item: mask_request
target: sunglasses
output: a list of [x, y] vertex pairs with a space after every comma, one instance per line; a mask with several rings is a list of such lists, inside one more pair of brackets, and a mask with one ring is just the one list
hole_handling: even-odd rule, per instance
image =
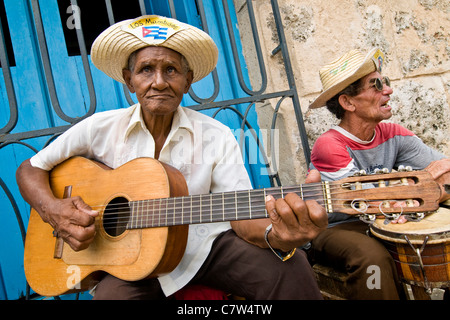
[[375, 78], [370, 80], [370, 82], [373, 82], [370, 87], [375, 87], [378, 91], [382, 91], [385, 83], [388, 86], [390, 86], [390, 79], [386, 76], [385, 76], [381, 78]]

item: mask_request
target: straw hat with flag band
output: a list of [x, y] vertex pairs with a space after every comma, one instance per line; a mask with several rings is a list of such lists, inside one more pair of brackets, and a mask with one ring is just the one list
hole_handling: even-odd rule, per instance
[[354, 82], [363, 77], [377, 70], [381, 73], [382, 68], [384, 61], [384, 54], [379, 48], [372, 49], [365, 57], [359, 50], [352, 50], [320, 69], [319, 73], [323, 88], [322, 92], [319, 96], [309, 107], [311, 109], [325, 106], [326, 102]]
[[211, 37], [205, 32], [193, 26], [186, 24], [174, 19], [153, 15], [147, 15], [132, 19], [123, 21], [116, 23], [108, 28], [99, 35], [94, 42], [91, 49], [91, 58], [94, 65], [99, 69], [112, 78], [122, 83], [125, 83], [122, 74], [122, 70], [127, 67], [130, 54], [139, 49], [150, 46], [162, 46], [173, 50], [179, 53], [185, 57], [194, 75], [193, 82], [198, 81], [208, 75], [216, 66], [218, 58], [218, 49]]

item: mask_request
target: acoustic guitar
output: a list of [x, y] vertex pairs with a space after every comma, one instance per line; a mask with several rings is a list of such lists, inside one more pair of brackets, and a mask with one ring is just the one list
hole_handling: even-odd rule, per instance
[[[270, 194], [277, 198], [294, 191], [305, 200], [314, 199], [324, 206], [327, 212], [339, 212], [348, 214], [371, 215], [411, 214], [417, 212], [430, 212], [438, 209], [440, 189], [427, 172], [418, 171], [356, 176], [333, 182], [312, 183], [291, 187], [280, 187], [197, 195], [189, 195], [185, 180], [179, 171], [168, 165], [151, 158], [137, 158], [113, 170], [100, 163], [79, 156], [67, 160], [50, 171], [50, 183], [52, 191], [59, 198], [79, 196], [100, 215], [96, 218], [96, 237], [87, 249], [76, 252], [60, 239], [49, 224], [43, 222], [35, 209], [31, 210], [25, 245], [24, 264], [26, 278], [32, 289], [43, 296], [53, 296], [71, 292], [86, 290], [94, 285], [105, 272], [127, 281], [134, 281], [167, 273], [175, 268], [183, 255], [187, 240], [188, 225], [192, 224], [239, 220], [266, 218], [265, 197]], [[396, 203], [415, 200], [415, 206], [399, 207]]]

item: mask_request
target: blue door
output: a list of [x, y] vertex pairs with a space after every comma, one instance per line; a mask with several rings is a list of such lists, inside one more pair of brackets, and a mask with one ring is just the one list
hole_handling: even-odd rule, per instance
[[[76, 1], [62, 0], [2, 0], [0, 4], [0, 13], [4, 50], [10, 64], [2, 63], [2, 72], [0, 82], [0, 135], [22, 135], [19, 142], [0, 144], [0, 183], [0, 203], [2, 223], [0, 239], [0, 299], [17, 299], [25, 295], [26, 282], [23, 269], [23, 241], [30, 208], [22, 199], [15, 181], [15, 171], [22, 161], [30, 157], [54, 139], [55, 128], [67, 129], [70, 125], [95, 112], [127, 107], [135, 101], [135, 97], [126, 93], [122, 85], [114, 81], [95, 68], [90, 62], [89, 51], [93, 39], [112, 22], [139, 16], [142, 12], [175, 17], [180, 20], [197, 26], [209, 32], [218, 45], [220, 54], [217, 70], [198, 83], [194, 84], [190, 94], [185, 96], [182, 105], [196, 109], [200, 103], [207, 106], [202, 112], [214, 117], [234, 130], [238, 139], [243, 142], [242, 146], [254, 187], [258, 188], [270, 185], [267, 175], [261, 175], [261, 170], [265, 170], [265, 164], [254, 160], [258, 155], [254, 136], [247, 134], [249, 128], [253, 129], [252, 133], [258, 133], [256, 111], [247, 105], [215, 106], [213, 102], [237, 99], [247, 96], [241, 85], [251, 90], [241, 50], [233, 1], [207, 0], [203, 1], [189, 0], [166, 1], [156, 0], [103, 1], [81, 0]], [[80, 49], [78, 34], [83, 35]], [[246, 120], [242, 126], [244, 116]]]

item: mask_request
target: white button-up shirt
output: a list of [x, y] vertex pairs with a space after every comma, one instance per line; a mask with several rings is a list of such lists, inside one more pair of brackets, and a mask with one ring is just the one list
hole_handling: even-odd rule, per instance
[[[171, 130], [160, 153], [159, 160], [176, 168], [184, 175], [190, 195], [251, 189], [251, 183], [244, 166], [238, 143], [230, 129], [216, 120], [190, 109], [179, 107], [174, 116]], [[50, 170], [62, 161], [73, 156], [81, 156], [99, 161], [114, 169], [137, 157], [154, 157], [155, 149], [154, 139], [146, 127], [142, 117], [140, 105], [136, 104], [128, 108], [97, 113], [72, 127], [31, 159], [31, 165], [46, 170]], [[188, 283], [198, 271], [205, 260], [216, 237], [222, 232], [230, 228], [230, 222], [190, 225], [187, 246], [183, 257], [179, 264], [171, 273], [159, 277], [162, 289], [167, 296], [172, 294]]]

